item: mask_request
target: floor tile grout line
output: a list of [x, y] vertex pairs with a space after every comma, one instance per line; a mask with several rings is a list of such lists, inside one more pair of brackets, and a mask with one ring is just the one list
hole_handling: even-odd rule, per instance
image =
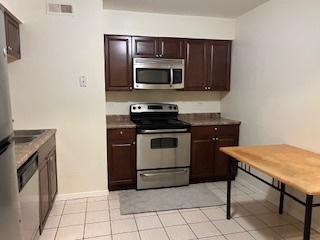
[[56, 240], [57, 238], [58, 233], [60, 226], [61, 221], [63, 214], [66, 203], [66, 202], [65, 200], [63, 206], [62, 211], [60, 217], [60, 218], [57, 228], [54, 239]]
[[85, 216], [84, 223], [83, 236], [83, 240], [85, 238], [86, 226], [86, 219], [87, 215], [88, 203], [88, 198], [86, 198], [86, 207]]
[[[197, 235], [191, 227], [190, 225], [186, 220], [184, 216], [180, 213], [181, 216], [187, 224], [190, 229], [193, 233], [196, 238], [198, 239], [198, 236]], [[210, 222], [210, 221], [209, 220], [209, 222]], [[211, 236], [210, 235], [210, 237], [211, 237]]]
[[110, 230], [111, 240], [113, 240], [112, 227], [111, 212], [109, 200], [109, 198], [107, 195], [108, 210], [109, 216], [109, 220]]
[[138, 236], [139, 234], [139, 239], [142, 240], [142, 239], [139, 228], [138, 227], [137, 220], [136, 222], [136, 218], [133, 213], [133, 218], [135, 222], [137, 228]]
[[171, 240], [171, 239], [168, 233], [161, 220], [158, 214], [158, 212], [155, 212], [157, 217], [158, 217], [161, 224], [165, 232], [165, 233], [169, 240]]

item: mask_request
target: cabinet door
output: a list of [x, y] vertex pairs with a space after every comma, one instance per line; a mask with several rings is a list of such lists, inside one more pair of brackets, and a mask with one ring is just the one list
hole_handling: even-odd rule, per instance
[[131, 44], [131, 36], [105, 36], [105, 78], [106, 90], [109, 91], [115, 90], [118, 91], [125, 90], [123, 91], [132, 90], [132, 67]]
[[211, 137], [210, 127], [192, 127], [192, 132], [191, 155], [191, 182], [193, 183], [209, 181], [213, 177], [214, 165], [214, 151], [215, 149], [214, 142]]
[[208, 78], [209, 82], [210, 90], [219, 91], [230, 91], [230, 78], [231, 56], [231, 47], [232, 41], [222, 41], [218, 40], [216, 41], [208, 41], [209, 55]]
[[207, 60], [206, 41], [202, 40], [195, 40], [187, 39], [186, 42], [186, 46], [185, 79], [185, 85], [184, 90], [206, 90], [207, 80]]
[[184, 58], [184, 51], [185, 53], [184, 45], [184, 41], [183, 39], [173, 38], [159, 38], [158, 45], [158, 52], [160, 57], [165, 58], [170, 58], [179, 59]]
[[20, 40], [19, 23], [12, 17], [6, 12], [5, 15], [5, 21], [6, 35], [7, 51], [9, 59], [10, 60], [16, 60], [21, 58], [20, 45]]
[[139, 58], [140, 57], [157, 57], [158, 54], [157, 49], [157, 38], [149, 37], [133, 37], [133, 57]]
[[42, 230], [49, 212], [50, 206], [50, 196], [49, 173], [49, 169], [48, 162], [47, 162], [42, 166], [40, 167], [39, 172], [39, 182], [40, 202], [40, 210], [41, 228]]
[[237, 140], [235, 137], [229, 136], [231, 137], [220, 137], [216, 138], [215, 151], [214, 176], [217, 178], [227, 178], [228, 168], [228, 156], [219, 150], [220, 147], [224, 147], [235, 146], [237, 145]]
[[50, 153], [49, 158], [49, 170], [50, 176], [49, 180], [50, 186], [50, 198], [51, 204], [53, 204], [55, 197], [57, 193], [57, 173], [56, 156], [56, 150], [54, 150]]
[[214, 151], [214, 145], [212, 140], [208, 139], [198, 139], [192, 141], [192, 151], [191, 172], [191, 176], [192, 182], [199, 182], [208, 180], [212, 178], [213, 174], [214, 160], [213, 161]]
[[108, 166], [109, 190], [115, 190], [135, 188], [136, 186], [136, 159], [135, 134], [134, 130], [126, 130], [124, 129], [120, 130], [114, 129], [116, 130], [108, 130]]

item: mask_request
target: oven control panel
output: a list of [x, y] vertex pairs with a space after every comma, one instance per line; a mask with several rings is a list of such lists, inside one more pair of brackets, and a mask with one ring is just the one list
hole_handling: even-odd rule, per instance
[[130, 107], [130, 112], [133, 113], [139, 113], [156, 112], [169, 112], [178, 113], [178, 106], [175, 104], [157, 103], [143, 103], [139, 104], [132, 104]]

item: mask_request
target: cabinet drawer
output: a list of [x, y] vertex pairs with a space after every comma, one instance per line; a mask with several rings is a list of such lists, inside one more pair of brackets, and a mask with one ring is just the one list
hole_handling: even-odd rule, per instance
[[213, 134], [212, 133], [212, 126], [193, 126], [191, 127], [192, 139], [207, 139], [212, 138]]
[[239, 125], [215, 125], [217, 126], [212, 126], [212, 128], [211, 132], [213, 132], [214, 136], [238, 136], [239, 132]]
[[108, 140], [114, 142], [120, 141], [121, 142], [125, 141], [123, 142], [133, 141], [135, 138], [135, 129], [109, 129], [108, 132]]

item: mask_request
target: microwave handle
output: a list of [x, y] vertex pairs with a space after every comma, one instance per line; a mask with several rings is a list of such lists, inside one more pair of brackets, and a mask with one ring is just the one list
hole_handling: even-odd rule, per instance
[[173, 68], [170, 68], [170, 88], [171, 88], [173, 84], [174, 72]]

